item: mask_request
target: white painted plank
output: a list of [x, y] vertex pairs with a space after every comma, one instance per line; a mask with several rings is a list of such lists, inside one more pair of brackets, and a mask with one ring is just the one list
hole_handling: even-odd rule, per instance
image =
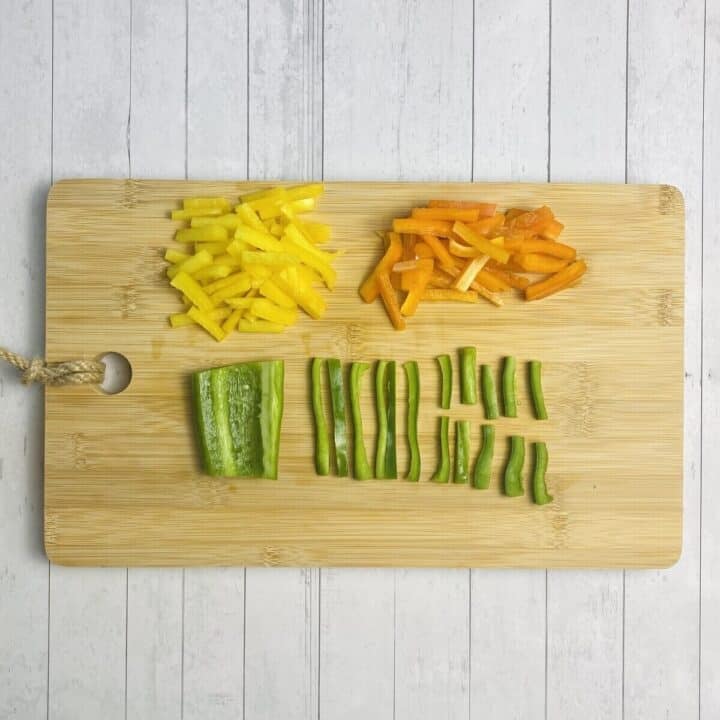
[[346, 720], [363, 720], [371, 717], [378, 720], [390, 720], [393, 716], [394, 690], [394, 634], [395, 628], [393, 571], [376, 569], [328, 569], [322, 571], [321, 582], [320, 675], [320, 718], [342, 717]]
[[[183, 177], [185, 172], [185, 86], [186, 32], [184, 0], [161, 0], [151, 3], [132, 3], [131, 94], [129, 138], [129, 174], [134, 177]], [[127, 618], [127, 704], [126, 717], [130, 720], [149, 718], [156, 720], [180, 718], [182, 697], [182, 571], [177, 569], [153, 569], [129, 568], [128, 573]]]
[[699, 684], [699, 588], [700, 438], [701, 268], [700, 210], [701, 206], [703, 35], [704, 5], [703, 0], [632, 0], [629, 8], [628, 181], [667, 182], [678, 186], [684, 194], [686, 207], [685, 410], [684, 526], [682, 559], [667, 571], [627, 572], [625, 602], [625, 684], [624, 702], [625, 718], [694, 717], [698, 714]]
[[[54, 47], [53, 160], [54, 178], [77, 176], [126, 176], [128, 171], [127, 125], [129, 102], [130, 7], [126, 1], [118, 0], [102, 3], [56, 0], [54, 4]], [[49, 713], [53, 720], [72, 719], [82, 716], [101, 716], [107, 720], [125, 717], [126, 571], [121, 569], [77, 569], [52, 566], [50, 578], [49, 680]]]
[[[0, 304], [11, 311], [4, 313], [0, 345], [27, 355], [42, 355], [44, 279], [44, 204], [51, 171], [51, 13], [48, 3], [40, 0], [23, 4], [13, 3], [4, 8], [0, 32], [0, 124], [5, 140], [0, 161], [0, 230], [5, 241], [0, 242]], [[16, 370], [3, 364], [0, 371], [0, 582], [0, 718], [45, 718], [47, 694], [48, 565], [44, 555], [42, 536], [42, 391], [21, 386]]]
[[[187, 108], [187, 175], [192, 178], [245, 178], [247, 171], [247, 3], [230, 0], [190, 1], [188, 5]], [[244, 698], [245, 570], [241, 568], [193, 568], [184, 571], [183, 720], [203, 719], [211, 717], [221, 720], [244, 717]]]
[[[570, 0], [553, 0], [552, 17], [550, 179], [554, 181], [623, 182], [625, 177], [626, 58], [626, 0], [593, 4], [577, 3]], [[552, 571], [548, 573], [547, 610], [547, 717], [622, 718], [623, 571]]]
[[[248, 172], [250, 178], [273, 179], [316, 179], [322, 176], [322, 5], [320, 0], [285, 0], [281, 2], [256, 2], [249, 6], [248, 145]], [[317, 718], [319, 600], [319, 570], [248, 568], [246, 578], [245, 691], [245, 714], [246, 718]]]
[[247, 0], [188, 0], [188, 51], [187, 166], [189, 176], [195, 179], [241, 179], [247, 177], [247, 80], [247, 59], [248, 11]]
[[701, 617], [700, 716], [702, 720], [710, 720], [720, 716], [720, 618], [716, 609], [720, 606], [720, 490], [717, 479], [720, 474], [720, 450], [715, 433], [720, 425], [720, 337], [717, 320], [720, 313], [720, 288], [715, 280], [720, 274], [720, 238], [717, 229], [720, 225], [720, 199], [717, 194], [720, 187], [720, 4], [709, 2], [707, 6], [706, 28], [704, 112], [703, 281], [702, 374], [702, 471], [703, 475], [702, 496], [702, 514]]
[[[469, 179], [471, 172], [472, 115], [472, 2], [371, 2], [359, 14], [350, 4], [332, 1], [325, 3], [325, 41], [324, 164], [326, 177], [361, 179]], [[333, 572], [333, 603], [323, 599], [321, 614], [323, 631], [327, 628], [333, 635], [322, 640], [321, 667], [321, 712], [337, 717], [343, 707], [341, 690], [356, 682], [359, 672], [367, 672], [363, 686], [367, 693], [364, 716], [387, 717], [393, 709], [387, 705], [388, 655], [394, 651], [394, 717], [466, 717], [468, 713], [469, 575], [466, 571], [420, 570], [396, 573], [395, 647], [385, 629], [393, 609], [389, 602], [392, 576], [388, 571], [369, 574], [363, 598], [353, 598], [351, 588], [357, 577], [351, 571]], [[356, 655], [344, 666], [332, 667], [325, 657], [334, 657], [356, 634], [358, 629], [344, 630], [337, 618], [347, 617], [352, 608], [359, 610], [358, 625], [368, 629], [367, 642], [359, 647], [369, 655]], [[367, 599], [378, 597], [380, 604]]]
[[[496, 180], [541, 181], [547, 179], [548, 151], [549, 3], [530, 0], [509, 4], [499, 0], [478, 0], [475, 7], [474, 180]], [[546, 576], [544, 571], [520, 571], [472, 570], [471, 575], [471, 669], [470, 692], [471, 716], [532, 719], [545, 717]]]

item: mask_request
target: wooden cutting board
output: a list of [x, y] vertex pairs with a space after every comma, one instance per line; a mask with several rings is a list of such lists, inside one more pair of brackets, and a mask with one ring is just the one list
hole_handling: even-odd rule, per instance
[[[236, 195], [260, 186], [256, 183], [108, 180], [67, 180], [52, 186], [47, 207], [47, 359], [93, 358], [111, 350], [124, 354], [132, 364], [133, 380], [124, 392], [110, 396], [91, 386], [46, 389], [45, 546], [51, 561], [73, 565], [199, 565], [619, 567], [668, 566], [680, 556], [682, 519], [684, 206], [681, 194], [670, 186], [425, 183], [328, 183], [316, 218], [333, 224], [333, 246], [345, 252], [338, 262], [339, 282], [324, 320], [304, 319], [282, 336], [234, 336], [219, 345], [195, 327], [170, 330], [165, 316], [180, 309], [179, 299], [164, 280], [162, 254], [177, 226], [166, 215], [186, 195]], [[403, 334], [392, 330], [380, 305], [363, 305], [356, 288], [381, 251], [375, 231], [433, 197], [496, 201], [501, 207], [550, 205], [566, 227], [564, 237], [588, 262], [589, 272], [578, 287], [534, 304], [510, 296], [502, 309], [488, 305], [424, 304]], [[308, 398], [308, 358], [334, 355], [344, 360], [419, 359], [422, 385], [420, 432], [423, 465], [422, 482], [357, 480], [314, 476], [311, 414]], [[523, 374], [519, 375], [520, 418], [498, 420], [494, 480], [488, 491], [428, 482], [436, 463], [438, 376], [434, 357], [466, 345], [477, 345], [479, 362], [498, 364], [503, 355], [542, 360], [550, 421], [533, 421]], [[262, 357], [286, 360], [285, 408], [278, 481], [212, 479], [200, 473], [191, 420], [188, 374], [198, 369]], [[550, 456], [548, 479], [555, 502], [536, 508], [528, 497], [506, 498], [500, 492], [500, 477], [510, 433], [548, 442]], [[450, 417], [472, 420], [473, 460], [479, 445], [482, 407], [460, 406], [456, 380]], [[364, 387], [366, 442], [373, 452], [375, 431], [368, 375]], [[405, 380], [398, 374], [400, 429], [404, 428]], [[406, 469], [407, 448], [400, 442], [399, 469]]]

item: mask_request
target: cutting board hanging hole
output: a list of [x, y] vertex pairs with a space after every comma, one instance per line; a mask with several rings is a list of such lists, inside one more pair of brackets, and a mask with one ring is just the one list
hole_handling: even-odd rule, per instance
[[132, 368], [128, 359], [120, 353], [114, 352], [110, 352], [99, 356], [98, 360], [105, 365], [105, 372], [103, 381], [99, 386], [102, 391], [107, 394], [112, 395], [122, 392], [129, 386], [132, 378]]

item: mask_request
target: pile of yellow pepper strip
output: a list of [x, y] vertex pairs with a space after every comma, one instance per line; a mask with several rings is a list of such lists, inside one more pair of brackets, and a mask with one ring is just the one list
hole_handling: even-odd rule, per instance
[[188, 310], [169, 316], [171, 327], [197, 324], [220, 342], [235, 330], [242, 332], [276, 333], [297, 322], [299, 308], [315, 319], [322, 317], [327, 303], [314, 286], [323, 284], [331, 291], [336, 284], [336, 272], [332, 265], [337, 254], [317, 247], [330, 239], [330, 226], [300, 219], [299, 215], [313, 210], [323, 190], [323, 184], [314, 183], [293, 187], [279, 187], [261, 190], [242, 196], [232, 212], [228, 201], [221, 197], [195, 197], [184, 199], [183, 208], [170, 213], [173, 220], [189, 221], [189, 226], [176, 231], [175, 239], [195, 253], [168, 248], [164, 258], [171, 264], [166, 271], [171, 285], [180, 292]]

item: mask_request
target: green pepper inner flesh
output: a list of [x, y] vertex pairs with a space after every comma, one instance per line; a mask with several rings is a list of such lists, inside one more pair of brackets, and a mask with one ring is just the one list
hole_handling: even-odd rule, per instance
[[331, 403], [333, 418], [334, 439], [337, 474], [342, 477], [349, 475], [347, 444], [347, 435], [346, 412], [342, 366], [339, 359], [331, 358], [327, 360], [328, 371], [330, 383]]
[[452, 362], [449, 355], [441, 355], [436, 358], [441, 374], [441, 392], [440, 407], [443, 409], [449, 409], [451, 404], [452, 388]]
[[481, 426], [482, 446], [476, 462], [473, 474], [473, 487], [480, 489], [487, 489], [490, 483], [494, 450], [495, 436], [495, 429], [493, 425], [486, 424]]
[[540, 361], [529, 361], [530, 392], [536, 419], [540, 420], [544, 420], [548, 419], [548, 415], [546, 407], [542, 385], [542, 365]]
[[407, 380], [408, 394], [407, 432], [410, 458], [410, 462], [406, 479], [413, 481], [419, 481], [421, 469], [421, 459], [418, 438], [418, 423], [420, 392], [420, 381], [418, 363], [414, 361], [408, 361], [403, 364]]
[[484, 364], [481, 367], [481, 379], [482, 397], [485, 414], [486, 419], [491, 420], [499, 418], [499, 411], [497, 394], [493, 370], [490, 365]]
[[439, 444], [439, 455], [438, 466], [435, 472], [431, 478], [432, 481], [440, 483], [448, 483], [450, 478], [450, 460], [449, 437], [449, 416], [439, 416], [439, 434], [438, 438]]
[[467, 483], [469, 479], [469, 457], [470, 435], [470, 422], [467, 420], [461, 420], [455, 422], [455, 455], [454, 474], [453, 479], [454, 483]]
[[321, 476], [327, 476], [329, 472], [329, 434], [322, 399], [323, 395], [322, 384], [324, 361], [320, 358], [313, 358], [311, 366], [311, 393], [312, 405], [315, 428], [315, 463], [316, 473]]
[[546, 444], [543, 442], [534, 442], [533, 446], [535, 458], [535, 462], [532, 485], [533, 489], [533, 499], [535, 504], [542, 505], [549, 503], [553, 501], [553, 496], [549, 494], [547, 490], [545, 477], [548, 464], [548, 453]]
[[357, 479], [364, 480], [372, 478], [372, 470], [369, 463], [366, 451], [363, 434], [363, 426], [360, 401], [361, 395], [361, 381], [364, 374], [369, 368], [369, 364], [364, 362], [352, 362], [350, 373], [350, 400], [353, 429], [354, 474]]
[[524, 495], [522, 480], [522, 471], [524, 463], [525, 453], [525, 442], [523, 437], [519, 436], [510, 436], [510, 452], [505, 470], [504, 481], [504, 491], [506, 495], [512, 497]]
[[503, 409], [505, 417], [517, 417], [516, 369], [516, 359], [510, 356], [505, 358], [502, 376], [503, 405]]
[[460, 365], [460, 382], [461, 404], [476, 404], [478, 401], [477, 378], [477, 353], [475, 347], [466, 347], [460, 349], [459, 353]]

